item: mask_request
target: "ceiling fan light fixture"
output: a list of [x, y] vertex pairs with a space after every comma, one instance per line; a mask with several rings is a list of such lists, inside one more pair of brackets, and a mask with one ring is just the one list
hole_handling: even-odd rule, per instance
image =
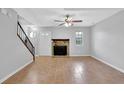
[[73, 24], [69, 23], [67, 24], [70, 26]]
[[82, 22], [82, 20], [72, 20], [73, 18], [69, 16], [71, 15], [65, 15], [65, 20], [61, 21], [62, 20], [53, 20], [56, 22], [63, 22], [57, 26], [65, 25], [64, 26], [66, 27], [73, 26], [75, 22], [76, 23]]
[[72, 17], [71, 17], [67, 20], [71, 21], [72, 19]]
[[63, 24], [67, 27], [69, 27], [68, 23]]
[[64, 25], [67, 27], [72, 26], [72, 24], [70, 23], [65, 23]]

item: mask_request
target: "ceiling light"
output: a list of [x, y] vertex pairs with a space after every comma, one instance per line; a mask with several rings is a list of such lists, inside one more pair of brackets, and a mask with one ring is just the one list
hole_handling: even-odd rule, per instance
[[67, 27], [72, 26], [72, 24], [70, 23], [65, 23], [64, 25]]
[[71, 26], [73, 24], [69, 23], [68, 22], [68, 26]]
[[72, 17], [68, 18], [68, 21], [71, 21], [72, 19]]
[[65, 23], [65, 26], [68, 27], [69, 27], [68, 23]]

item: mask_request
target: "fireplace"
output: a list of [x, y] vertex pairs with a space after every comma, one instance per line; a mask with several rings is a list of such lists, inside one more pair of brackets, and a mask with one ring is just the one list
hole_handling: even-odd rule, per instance
[[53, 56], [65, 56], [69, 55], [69, 39], [52, 39], [52, 48]]
[[54, 55], [67, 55], [67, 46], [54, 46], [53, 52], [54, 50]]

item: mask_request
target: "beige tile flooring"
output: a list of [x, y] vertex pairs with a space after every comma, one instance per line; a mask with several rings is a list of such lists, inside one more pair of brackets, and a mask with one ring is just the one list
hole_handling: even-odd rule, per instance
[[10, 83], [19, 84], [56, 84], [104, 84], [115, 83], [113, 84], [120, 83], [124, 83], [124, 73], [122, 73], [98, 61], [91, 57], [37, 57], [36, 60], [36, 62], [34, 62], [26, 67], [22, 70], [14, 75], [4, 82], [2, 83], [12, 84]]

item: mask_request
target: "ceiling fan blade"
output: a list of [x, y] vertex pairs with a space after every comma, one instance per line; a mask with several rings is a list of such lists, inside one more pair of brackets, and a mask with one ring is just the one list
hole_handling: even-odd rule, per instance
[[66, 23], [62, 23], [57, 26], [65, 25], [64, 24]]
[[84, 22], [81, 20], [72, 20], [72, 22]]
[[65, 21], [57, 20], [53, 20], [56, 22], [63, 22]]

